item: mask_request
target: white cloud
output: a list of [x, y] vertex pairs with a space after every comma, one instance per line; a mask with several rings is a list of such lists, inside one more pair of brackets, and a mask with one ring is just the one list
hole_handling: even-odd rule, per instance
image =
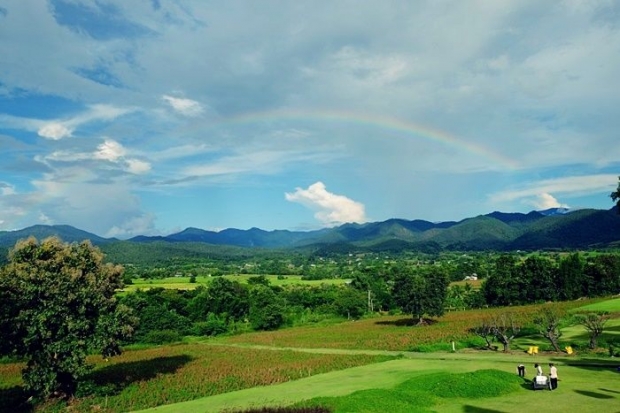
[[548, 193], [543, 193], [537, 195], [532, 201], [532, 205], [539, 210], [543, 210], [553, 208], [569, 208], [568, 204], [563, 204], [558, 201], [555, 197]]
[[61, 123], [53, 122], [54, 123], [49, 123], [41, 127], [37, 132], [39, 136], [49, 139], [55, 140], [59, 140], [68, 137], [72, 135], [73, 130]]
[[127, 238], [138, 235], [144, 235], [153, 234], [155, 230], [154, 227], [154, 216], [150, 214], [140, 214], [132, 217], [124, 221], [119, 225], [114, 225], [104, 236], [108, 237]]
[[322, 223], [329, 226], [333, 226], [351, 222], [362, 223], [367, 221], [365, 214], [365, 208], [363, 204], [352, 200], [344, 196], [331, 193], [327, 191], [325, 185], [320, 181], [311, 185], [306, 189], [298, 188], [292, 193], [285, 193], [286, 200], [299, 203], [311, 209], [316, 210], [315, 217]]
[[53, 220], [48, 217], [45, 213], [41, 212], [39, 215], [39, 222], [40, 222], [46, 225], [51, 225], [54, 223]]
[[581, 196], [612, 191], [617, 183], [617, 175], [609, 174], [600, 174], [598, 175], [577, 176], [543, 180], [530, 183], [519, 188], [505, 190], [491, 195], [490, 198], [492, 202], [508, 202], [518, 200], [528, 200], [534, 197], [543, 197], [538, 200], [545, 200], [543, 195], [552, 193], [556, 194], [561, 194], [567, 197]]
[[185, 116], [194, 117], [200, 115], [204, 110], [203, 106], [199, 102], [189, 99], [183, 98], [179, 98], [167, 95], [163, 95], [162, 98], [165, 101], [176, 111], [180, 113]]
[[97, 150], [94, 154], [94, 158], [97, 159], [105, 160], [116, 163], [121, 158], [125, 156], [126, 152], [125, 148], [119, 143], [115, 141], [107, 138], [104, 142], [97, 147]]
[[150, 171], [151, 167], [150, 163], [136, 159], [127, 159], [126, 161], [127, 169], [130, 173], [137, 174], [143, 174]]

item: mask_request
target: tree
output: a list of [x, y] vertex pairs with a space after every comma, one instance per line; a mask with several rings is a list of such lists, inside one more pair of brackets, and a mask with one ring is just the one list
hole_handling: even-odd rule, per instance
[[495, 337], [495, 326], [492, 319], [485, 319], [477, 325], [470, 329], [471, 332], [485, 340], [487, 350], [492, 348], [492, 341]]
[[339, 289], [337, 298], [334, 304], [336, 310], [339, 315], [345, 316], [349, 319], [358, 319], [366, 312], [368, 303], [367, 294], [348, 286]]
[[261, 285], [255, 285], [250, 291], [249, 321], [253, 328], [257, 330], [276, 330], [284, 324], [284, 316], [285, 306], [283, 300], [269, 287]]
[[619, 181], [618, 186], [616, 190], [610, 194], [610, 198], [611, 197], [613, 202], [616, 202], [617, 213], [620, 214], [620, 175], [619, 177]]
[[68, 396], [73, 394], [79, 381], [90, 369], [85, 357], [93, 350], [99, 351], [105, 358], [120, 354], [120, 341], [129, 338], [134, 330], [136, 319], [128, 308], [116, 302], [115, 291], [122, 287], [122, 267], [103, 263], [103, 254], [88, 241], [77, 244], [67, 244], [54, 237], [46, 239], [40, 243], [33, 237], [26, 240], [18, 242], [9, 254], [9, 263], [0, 270], [0, 289], [3, 309], [0, 313], [0, 326], [3, 339], [0, 351], [2, 355], [11, 354], [25, 359], [26, 366], [22, 373], [26, 390], [39, 397]]
[[444, 314], [444, 307], [447, 295], [448, 277], [440, 268], [432, 267], [426, 274], [422, 273], [411, 274], [403, 273], [397, 276], [392, 287], [392, 292], [396, 303], [405, 313], [412, 314], [413, 318], [417, 320], [419, 324], [425, 324], [424, 315], [439, 317]]
[[584, 263], [579, 253], [575, 252], [561, 259], [559, 263], [557, 284], [559, 299], [564, 300], [575, 300], [583, 295], [584, 279]]
[[590, 341], [589, 346], [590, 349], [596, 349], [598, 337], [603, 333], [605, 325], [609, 318], [608, 313], [604, 312], [600, 312], [596, 313], [592, 313], [584, 314], [579, 315], [579, 319], [580, 323], [585, 327], [588, 333]]
[[562, 335], [560, 328], [560, 323], [562, 319], [562, 314], [557, 310], [551, 307], [546, 307], [542, 310], [541, 314], [534, 319], [534, 324], [537, 328], [540, 334], [547, 339], [548, 339], [556, 352], [560, 352], [559, 343], [559, 339]]
[[511, 342], [519, 332], [521, 328], [514, 315], [510, 313], [506, 313], [499, 315], [492, 318], [491, 323], [495, 337], [503, 346], [503, 352], [509, 352]]
[[520, 278], [517, 271], [517, 259], [512, 255], [505, 254], [497, 258], [495, 262], [495, 267], [493, 272], [485, 281], [482, 286], [483, 295], [487, 304], [494, 306], [508, 306], [513, 305], [519, 302], [520, 295], [522, 290], [518, 284]]

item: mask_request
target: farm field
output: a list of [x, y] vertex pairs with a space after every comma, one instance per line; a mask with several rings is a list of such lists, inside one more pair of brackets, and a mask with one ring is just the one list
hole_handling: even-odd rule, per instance
[[[98, 389], [94, 396], [80, 398], [69, 406], [73, 412], [89, 412], [95, 410], [105, 412], [122, 412], [178, 402], [252, 387], [269, 385], [302, 378], [339, 369], [345, 369], [366, 364], [379, 362], [395, 358], [387, 355], [347, 354], [328, 354], [308, 353], [214, 346], [195, 344], [171, 345], [139, 350], [127, 351], [107, 362], [94, 356], [88, 361], [96, 366], [91, 379]], [[21, 383], [20, 370], [23, 366], [16, 363], [0, 364], [0, 412], [16, 412], [29, 410], [20, 410], [13, 400], [19, 395], [18, 387]], [[59, 406], [44, 406], [36, 412], [57, 411]]]
[[[216, 342], [231, 344], [259, 345], [281, 347], [323, 348], [368, 349], [395, 351], [422, 351], [451, 350], [451, 342], [455, 341], [456, 348], [469, 347], [477, 338], [468, 330], [489, 317], [509, 311], [519, 318], [526, 320], [539, 313], [543, 305], [529, 305], [507, 309], [499, 308], [449, 312], [440, 318], [437, 323], [420, 328], [412, 326], [413, 320], [405, 316], [388, 316], [371, 318], [331, 325], [308, 326], [264, 332], [257, 332], [215, 339]], [[549, 305], [566, 310], [583, 306], [583, 302], [550, 303]], [[527, 349], [527, 343], [523, 343], [523, 347], [516, 346], [514, 350]]]
[[[156, 412], [203, 412], [230, 411], [265, 405], [319, 404], [333, 407], [335, 412], [380, 411], [402, 412], [421, 411], [454, 412], [515, 412], [545, 409], [572, 412], [577, 405], [579, 412], [620, 411], [613, 406], [620, 406], [620, 373], [615, 371], [620, 362], [601, 353], [584, 355], [546, 352], [544, 340], [534, 336], [520, 337], [513, 342], [510, 353], [470, 348], [483, 344], [467, 330], [489, 315], [510, 311], [524, 320], [538, 313], [544, 305], [533, 305], [506, 309], [487, 309], [447, 313], [431, 326], [411, 327], [411, 318], [402, 316], [385, 316], [324, 326], [290, 328], [277, 331], [207, 339], [193, 339], [191, 343], [130, 350], [106, 363], [96, 356], [90, 360], [96, 366], [91, 378], [95, 394], [71, 402], [71, 411], [121, 412], [152, 408]], [[558, 366], [561, 382], [557, 392], [530, 391], [529, 382], [516, 377], [515, 368], [519, 362], [527, 365], [527, 380], [531, 378], [534, 362], [554, 363]], [[20, 412], [13, 402], [20, 395], [20, 364], [6, 362], [0, 365], [0, 411]], [[459, 383], [475, 383], [475, 389], [484, 387], [489, 375], [498, 380], [501, 396], [481, 397], [482, 391], [448, 393], [438, 398], [433, 392], [420, 393], [411, 389], [432, 380], [459, 388]], [[567, 310], [593, 305], [613, 310], [620, 301], [615, 299], [548, 304]], [[573, 326], [561, 340], [562, 346], [587, 338], [578, 326]], [[613, 318], [602, 339], [620, 338], [620, 318]], [[541, 345], [541, 353], [532, 357], [524, 351], [531, 345]], [[36, 413], [64, 410], [58, 406], [41, 406]], [[427, 402], [423, 407], [412, 402], [419, 399]], [[454, 340], [456, 352], [450, 351]]]
[[[267, 387], [249, 389], [147, 410], [143, 412], [173, 413], [181, 411], [185, 413], [235, 411], [262, 406], [284, 406], [297, 404], [303, 400], [307, 400], [301, 405], [314, 404], [335, 407], [335, 412], [377, 412], [406, 413], [414, 411], [459, 412], [521, 412], [525, 411], [600, 412], [617, 412], [620, 401], [620, 384], [614, 363], [609, 360], [579, 362], [567, 356], [547, 357], [495, 353], [477, 354], [442, 353], [426, 354], [416, 353], [406, 358], [329, 373]], [[408, 380], [417, 380], [417, 384], [438, 376], [447, 383], [459, 387], [459, 382], [455, 383], [449, 376], [489, 370], [515, 375], [509, 392], [495, 397], [464, 397], [451, 395], [447, 388], [435, 387], [432, 393], [445, 395], [437, 398], [428, 392], [417, 392], [406, 386]], [[516, 376], [515, 368], [518, 363], [526, 363], [530, 373], [534, 362], [545, 364], [552, 361], [558, 366], [560, 381], [557, 391], [533, 391], [529, 382], [531, 373], [523, 380]], [[431, 405], [422, 410], [416, 399], [430, 400]], [[484, 396], [486, 383], [472, 383], [480, 388], [478, 393]], [[398, 393], [409, 389], [409, 398]]]
[[[198, 276], [195, 283], [190, 283], [190, 277], [182, 277], [170, 277], [152, 280], [138, 279], [134, 280], [132, 284], [124, 286], [123, 291], [129, 292], [141, 289], [162, 288], [188, 290], [194, 289], [201, 285], [206, 287], [214, 277]], [[271, 285], [278, 286], [289, 285], [293, 284], [314, 286], [323, 284], [332, 285], [342, 285], [350, 280], [344, 279], [303, 280], [302, 281], [301, 276], [285, 276], [284, 278], [273, 275], [265, 275]], [[247, 283], [248, 279], [259, 275], [225, 275], [224, 278], [242, 283]]]

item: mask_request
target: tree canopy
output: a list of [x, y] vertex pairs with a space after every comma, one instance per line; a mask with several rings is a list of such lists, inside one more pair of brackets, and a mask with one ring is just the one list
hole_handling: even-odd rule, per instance
[[9, 263], [0, 270], [0, 329], [3, 339], [0, 345], [0, 355], [9, 355], [21, 357], [26, 361], [26, 366], [22, 373], [26, 390], [39, 397], [74, 394], [79, 379], [90, 370], [85, 358], [89, 353], [96, 350], [106, 357], [120, 354], [120, 341], [132, 335], [136, 321], [129, 309], [116, 303], [115, 291], [122, 286], [122, 267], [103, 263], [103, 254], [88, 241], [77, 244], [67, 244], [53, 237], [39, 243], [34, 237], [18, 242], [9, 254]]
[[412, 314], [414, 319], [417, 319], [419, 324], [423, 324], [425, 315], [436, 317], [444, 314], [444, 306], [447, 295], [448, 279], [447, 275], [438, 267], [433, 267], [426, 272], [418, 272], [414, 274], [404, 273], [397, 276], [394, 282], [392, 289], [395, 301], [404, 313]]

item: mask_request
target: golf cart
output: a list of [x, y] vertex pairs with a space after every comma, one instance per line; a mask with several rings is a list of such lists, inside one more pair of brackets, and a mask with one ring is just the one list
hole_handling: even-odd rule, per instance
[[539, 375], [534, 377], [532, 381], [533, 390], [546, 389], [552, 390], [551, 389], [551, 383], [548, 377], [543, 375]]

